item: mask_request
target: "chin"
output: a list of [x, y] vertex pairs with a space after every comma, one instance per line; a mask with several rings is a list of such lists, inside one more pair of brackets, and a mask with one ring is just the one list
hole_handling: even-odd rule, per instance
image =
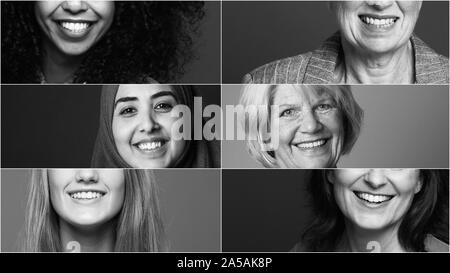
[[379, 219], [378, 217], [370, 217], [372, 218], [360, 219], [354, 222], [357, 226], [363, 229], [368, 230], [380, 230], [386, 227], [387, 225], [383, 219]]
[[61, 45], [63, 46], [59, 46], [60, 51], [69, 56], [78, 56], [83, 54], [87, 52], [88, 51], [90, 47], [85, 46], [73, 45]]

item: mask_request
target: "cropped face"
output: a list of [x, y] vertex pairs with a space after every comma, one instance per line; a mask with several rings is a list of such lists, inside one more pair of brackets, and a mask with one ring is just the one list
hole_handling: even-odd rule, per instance
[[114, 1], [38, 1], [35, 5], [35, 12], [37, 21], [46, 38], [44, 41], [48, 44], [50, 48], [55, 48], [60, 52], [66, 55], [76, 56], [85, 53], [103, 37], [110, 27], [113, 21], [114, 11]]
[[422, 182], [420, 178], [419, 170], [415, 169], [340, 169], [328, 174], [328, 179], [334, 186], [334, 193], [337, 204], [349, 222], [361, 228], [371, 230], [380, 230], [400, 223], [403, 217], [409, 209], [415, 194], [421, 190]]
[[358, 51], [370, 54], [376, 54], [389, 52], [397, 49], [407, 44], [412, 34], [421, 9], [422, 1], [338, 1], [331, 4], [332, 9], [337, 18], [338, 24], [343, 37], [352, 47]]
[[273, 105], [278, 105], [279, 109], [279, 145], [275, 152], [275, 157], [279, 167], [319, 168], [334, 167], [338, 161], [343, 145], [344, 135], [342, 114], [335, 101], [330, 94], [323, 90], [315, 90], [308, 88], [299, 88], [295, 86], [281, 86], [276, 89], [273, 99]]
[[94, 227], [104, 224], [118, 215], [123, 205], [125, 188], [124, 175], [122, 169], [53, 169], [48, 171], [48, 181], [49, 185], [51, 202], [54, 209], [61, 219], [74, 226], [79, 227]]
[[176, 140], [172, 134], [172, 130], [175, 122], [180, 118], [172, 113], [173, 108], [179, 103], [172, 87], [168, 85], [163, 85], [153, 84], [151, 85], [121, 85], [116, 95], [112, 125], [113, 134], [117, 150], [122, 158], [131, 166], [137, 168], [156, 168], [173, 167], [180, 158], [186, 145], [186, 140]]

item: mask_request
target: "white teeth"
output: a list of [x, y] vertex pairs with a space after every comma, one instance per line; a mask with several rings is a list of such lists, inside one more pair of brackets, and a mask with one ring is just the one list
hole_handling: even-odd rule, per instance
[[317, 141], [301, 143], [297, 145], [300, 148], [305, 149], [309, 149], [317, 147], [324, 145], [326, 141], [322, 139], [323, 140], [317, 140]]
[[367, 16], [363, 16], [361, 20], [367, 24], [368, 24], [376, 26], [378, 28], [383, 28], [390, 27], [395, 22], [395, 18], [383, 19], [372, 18]]
[[381, 203], [391, 199], [392, 197], [393, 196], [380, 195], [376, 195], [365, 193], [357, 192], [359, 193], [356, 193], [359, 198], [371, 203]]
[[70, 194], [71, 198], [76, 199], [94, 199], [99, 198], [104, 195], [103, 194], [98, 192], [93, 192], [90, 191], [86, 192], [78, 192]]
[[64, 28], [76, 33], [79, 33], [85, 31], [89, 26], [89, 24], [87, 23], [81, 23], [65, 22], [61, 22], [61, 26]]
[[153, 150], [158, 148], [162, 146], [162, 142], [158, 141], [154, 142], [148, 142], [142, 143], [138, 145], [138, 148], [142, 150]]

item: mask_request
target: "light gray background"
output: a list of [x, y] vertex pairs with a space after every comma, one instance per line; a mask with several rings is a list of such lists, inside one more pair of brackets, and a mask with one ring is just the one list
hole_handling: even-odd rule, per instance
[[[155, 170], [155, 174], [160, 193], [160, 202], [167, 230], [167, 235], [171, 252], [220, 252], [220, 170], [180, 170], [176, 169], [166, 170]], [[1, 174], [1, 238], [1, 252], [17, 251], [18, 236], [23, 226], [29, 175], [30, 169], [2, 169]]]
[[[337, 31], [337, 24], [333, 15], [328, 9], [325, 1], [224, 1], [222, 6], [223, 52], [223, 59], [222, 66], [223, 72], [222, 79], [224, 83], [241, 83], [243, 75], [264, 64], [282, 58], [296, 55], [316, 49], [323, 41]], [[437, 52], [449, 57], [449, 1], [424, 1], [415, 29], [415, 33]]]
[[[350, 168], [366, 167], [377, 168], [390, 168], [394, 167], [415, 168], [449, 168], [449, 95], [448, 86], [419, 86], [415, 85], [395, 86], [367, 86], [359, 85], [352, 87], [354, 97], [364, 110], [365, 117], [361, 133], [359, 138], [350, 154], [342, 157], [339, 162], [337, 167]], [[232, 141], [224, 140], [222, 144], [222, 168], [258, 168], [263, 167], [251, 158], [247, 151], [244, 141]], [[237, 104], [239, 100], [241, 85], [225, 85], [222, 91], [222, 108], [226, 105]], [[226, 139], [226, 119], [224, 111], [223, 132], [223, 139]]]

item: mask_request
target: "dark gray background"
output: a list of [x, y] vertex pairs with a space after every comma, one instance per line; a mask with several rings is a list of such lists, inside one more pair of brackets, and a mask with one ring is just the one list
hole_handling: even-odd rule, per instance
[[185, 67], [186, 72], [180, 80], [183, 83], [201, 83], [220, 84], [220, 72], [221, 68], [220, 59], [220, 51], [221, 47], [220, 40], [220, 30], [221, 18], [220, 1], [205, 1], [205, 16], [200, 26], [199, 33], [200, 35], [194, 41], [194, 47], [197, 57], [189, 64]]
[[[220, 170], [172, 170], [155, 170], [155, 174], [160, 193], [160, 200], [171, 252], [220, 252]], [[1, 232], [1, 252], [17, 251], [19, 233], [23, 226], [30, 170], [25, 169], [17, 170], [7, 170], [3, 169], [1, 175], [1, 220], [2, 225]]]
[[309, 174], [307, 170], [223, 170], [222, 185], [222, 248], [224, 252], [250, 252], [287, 252], [299, 241], [302, 231], [309, 222], [310, 211], [307, 194], [305, 188]]
[[[275, 60], [304, 53], [315, 49], [327, 38], [337, 30], [337, 24], [332, 13], [328, 10], [326, 1], [224, 1], [222, 9], [223, 48], [222, 79], [223, 83], [241, 83], [244, 75], [257, 67]], [[441, 54], [449, 57], [449, 1], [424, 1], [419, 19], [414, 32], [432, 48]]]
[[[394, 167], [413, 168], [449, 168], [449, 93], [448, 86], [418, 86], [414, 85], [392, 86], [369, 86], [360, 85], [351, 87], [356, 100], [365, 112], [365, 117], [361, 133], [359, 138], [350, 154], [342, 157], [339, 162], [338, 167], [347, 168], [359, 168], [363, 167], [378, 168], [390, 168]], [[263, 167], [249, 156], [244, 141], [233, 141], [223, 140], [222, 145], [222, 168], [258, 168]], [[223, 85], [222, 105], [236, 105], [239, 100], [241, 85]], [[226, 139], [226, 118], [224, 114], [223, 126], [223, 139]]]
[[[89, 167], [98, 126], [101, 85], [2, 85], [1, 92], [1, 122], [2, 135], [1, 146], [2, 168], [48, 168], [67, 167], [78, 168]], [[214, 104], [220, 105], [220, 85], [197, 85], [196, 89], [202, 98], [203, 105]]]

